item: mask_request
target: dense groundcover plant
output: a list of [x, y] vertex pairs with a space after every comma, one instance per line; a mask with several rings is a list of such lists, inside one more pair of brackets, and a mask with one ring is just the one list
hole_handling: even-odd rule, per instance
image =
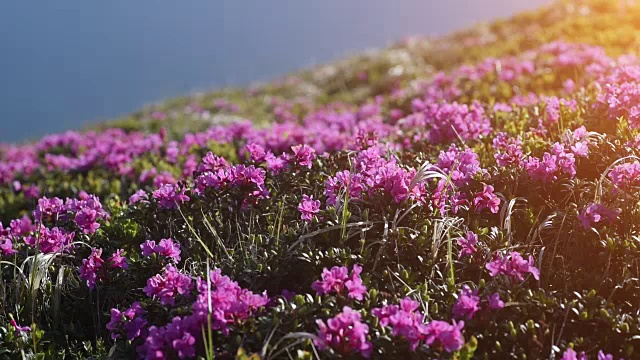
[[50, 135], [32, 143], [0, 147], [0, 358], [280, 359], [351, 358], [392, 359], [640, 359], [640, 207], [640, 59], [636, 58], [639, 8], [630, 2], [561, 1], [543, 10], [442, 38], [425, 40], [414, 37], [375, 54], [341, 62], [244, 90], [225, 90], [154, 106], [128, 118], [90, 131]]

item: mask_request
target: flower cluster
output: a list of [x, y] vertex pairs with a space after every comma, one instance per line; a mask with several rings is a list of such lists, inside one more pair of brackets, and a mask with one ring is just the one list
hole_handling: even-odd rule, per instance
[[459, 255], [461, 257], [468, 256], [472, 255], [477, 252], [476, 246], [478, 242], [478, 237], [474, 232], [468, 231], [465, 237], [461, 237], [457, 239], [457, 243], [461, 248]]
[[81, 279], [85, 280], [89, 288], [89, 289], [93, 290], [95, 288], [98, 278], [98, 273], [101, 269], [105, 260], [101, 259], [102, 249], [97, 249], [93, 248], [90, 256], [86, 259], [82, 259], [82, 265], [79, 269], [79, 274]]
[[190, 277], [180, 272], [174, 267], [171, 265], [167, 265], [164, 269], [162, 274], [157, 274], [147, 280], [147, 283], [143, 290], [146, 295], [155, 299], [158, 299], [162, 305], [174, 305], [178, 295], [188, 295], [193, 288], [193, 282]]
[[321, 320], [315, 320], [319, 328], [318, 335], [318, 339], [314, 341], [316, 345], [320, 349], [330, 348], [339, 354], [346, 355], [357, 353], [366, 358], [370, 358], [373, 348], [372, 344], [366, 339], [369, 332], [369, 327], [365, 324], [361, 322], [361, 317], [360, 313], [353, 310], [349, 307], [345, 306], [342, 312], [325, 322]]
[[594, 226], [609, 223], [614, 223], [620, 213], [620, 209], [611, 209], [601, 204], [591, 203], [584, 209], [579, 213], [578, 218], [582, 223], [582, 224], [585, 229], [589, 229]]
[[500, 253], [496, 253], [494, 256], [494, 260], [486, 264], [486, 267], [492, 277], [499, 275], [504, 275], [514, 280], [523, 281], [525, 273], [529, 273], [537, 280], [539, 280], [540, 272], [534, 265], [533, 256], [529, 256], [528, 260], [525, 260], [520, 253], [513, 251], [504, 256]]
[[[206, 324], [216, 330], [220, 330], [225, 334], [229, 334], [229, 326], [247, 320], [255, 311], [269, 303], [266, 294], [259, 295], [242, 288], [218, 270], [210, 271], [207, 281], [200, 278], [196, 279], [198, 295], [191, 307], [192, 314], [182, 317], [177, 316], [164, 326], [150, 326], [144, 342], [137, 348], [140, 356], [147, 359], [163, 359], [170, 354], [174, 354], [180, 358], [189, 358], [195, 355], [197, 341], [201, 339], [202, 326]], [[191, 279], [183, 275], [183, 285], [188, 281], [191, 289]]]
[[123, 331], [126, 335], [126, 339], [131, 341], [143, 335], [147, 322], [143, 316], [146, 313], [139, 302], [135, 301], [129, 308], [124, 311], [120, 311], [117, 309], [111, 309], [111, 318], [106, 327], [111, 333], [111, 338], [115, 340], [118, 339]]
[[313, 200], [313, 196], [303, 195], [303, 198], [297, 209], [301, 214], [301, 219], [307, 222], [311, 222], [313, 218], [319, 211], [321, 204], [319, 200]]
[[[333, 266], [330, 271], [326, 268], [322, 271], [321, 280], [317, 280], [312, 284], [312, 288], [316, 291], [318, 295], [335, 294], [346, 295], [351, 298], [362, 301], [366, 293], [367, 289], [364, 285], [360, 276], [362, 272], [362, 266], [355, 264], [350, 275], [347, 267], [341, 267]], [[346, 294], [344, 293], [346, 289]]]
[[99, 220], [109, 220], [109, 214], [104, 210], [100, 201], [96, 196], [81, 192], [79, 199], [72, 198], [68, 198], [64, 201], [58, 198], [40, 198], [33, 214], [35, 221], [43, 223], [48, 222], [54, 224], [72, 219], [81, 231], [86, 234], [93, 234], [100, 227]]
[[150, 256], [154, 254], [164, 257], [168, 258], [177, 263], [180, 261], [180, 244], [169, 238], [170, 239], [161, 239], [158, 244], [152, 240], [147, 240], [142, 244], [140, 246], [143, 256]]
[[480, 302], [480, 298], [477, 294], [478, 292], [477, 290], [473, 291], [466, 285], [464, 285], [460, 294], [452, 309], [452, 312], [455, 318], [464, 318], [469, 321], [477, 311], [480, 310], [479, 304]]
[[164, 184], [158, 189], [153, 192], [153, 197], [158, 201], [160, 208], [171, 209], [175, 209], [184, 203], [189, 201], [190, 197], [186, 193], [186, 189], [173, 184]]

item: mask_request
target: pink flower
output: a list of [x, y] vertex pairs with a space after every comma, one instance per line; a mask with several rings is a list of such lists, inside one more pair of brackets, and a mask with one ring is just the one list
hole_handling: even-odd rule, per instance
[[484, 185], [483, 191], [476, 194], [473, 200], [473, 204], [478, 212], [484, 209], [488, 209], [495, 214], [499, 212], [499, 208], [501, 201], [498, 196], [493, 193], [494, 189], [492, 185]]
[[35, 230], [36, 234], [26, 236], [24, 239], [25, 243], [33, 248], [39, 248], [40, 253], [54, 253], [62, 251], [68, 251], [75, 236], [75, 232], [68, 233], [61, 229], [56, 227], [49, 229], [40, 224], [39, 230]]
[[143, 190], [139, 190], [129, 197], [129, 204], [134, 204], [140, 202], [146, 202], [147, 199], [148, 201], [148, 196], [146, 192]]
[[83, 208], [77, 212], [74, 219], [76, 223], [85, 234], [94, 234], [100, 225], [97, 221], [98, 215], [96, 210], [87, 208]]
[[636, 161], [632, 163], [627, 163], [618, 165], [611, 170], [608, 175], [609, 178], [615, 186], [617, 190], [628, 191], [637, 186], [640, 185], [640, 162]]
[[249, 152], [251, 162], [252, 161], [257, 162], [261, 162], [265, 159], [266, 155], [265, 149], [261, 146], [257, 144], [253, 143], [252, 143], [245, 145], [245, 149]]
[[458, 238], [457, 243], [461, 248], [460, 252], [459, 257], [463, 257], [468, 255], [472, 255], [477, 252], [476, 246], [478, 242], [478, 237], [474, 232], [468, 231], [465, 237]]
[[588, 359], [587, 355], [583, 352], [579, 354], [576, 353], [573, 349], [569, 348], [563, 353], [561, 360], [588, 360]]
[[493, 141], [493, 146], [497, 151], [494, 156], [498, 165], [504, 167], [515, 165], [519, 166], [521, 164], [523, 156], [521, 138], [511, 138], [505, 133], [501, 132], [496, 135]]
[[490, 275], [494, 277], [500, 274], [519, 281], [524, 281], [524, 274], [529, 273], [537, 280], [539, 280], [539, 270], [533, 266], [534, 262], [531, 255], [527, 261], [517, 252], [513, 251], [504, 257], [496, 253], [495, 260], [486, 264], [486, 268], [490, 271]]
[[189, 196], [185, 195], [186, 189], [179, 189], [177, 185], [169, 184], [164, 184], [157, 190], [153, 192], [153, 197], [158, 200], [160, 208], [171, 209], [176, 209], [180, 205], [190, 200]]
[[158, 274], [148, 279], [146, 285], [143, 290], [147, 296], [149, 296], [159, 300], [162, 305], [169, 305], [174, 306], [176, 295], [184, 295], [188, 293], [193, 289], [192, 278], [179, 272], [175, 267], [169, 265], [163, 269], [163, 274]]
[[469, 321], [477, 311], [480, 310], [479, 305], [480, 299], [477, 295], [477, 290], [473, 291], [466, 285], [464, 285], [460, 294], [457, 300], [452, 309], [453, 317], [460, 318], [464, 317]]
[[15, 254], [17, 251], [13, 248], [13, 244], [10, 238], [0, 236], [0, 254], [5, 256]]
[[107, 259], [109, 261], [111, 269], [112, 268], [116, 268], [116, 267], [124, 269], [127, 269], [129, 266], [127, 262], [127, 259], [122, 255], [124, 250], [123, 249], [119, 249], [115, 251], [111, 257]]
[[316, 158], [315, 151], [314, 149], [306, 145], [297, 145], [290, 147], [294, 153], [296, 162], [301, 166], [305, 166], [311, 169], [313, 160]]
[[269, 152], [265, 157], [267, 165], [267, 169], [272, 175], [277, 175], [283, 171], [287, 167], [287, 162], [284, 156], [280, 156], [276, 157], [273, 153]]
[[176, 263], [180, 261], [180, 256], [181, 252], [180, 248], [180, 244], [169, 238], [170, 239], [161, 239], [158, 244], [152, 240], [147, 240], [142, 244], [140, 246], [143, 256], [149, 256], [153, 254], [157, 254], [161, 256], [169, 258]]
[[620, 209], [611, 209], [601, 204], [591, 203], [586, 208], [582, 210], [578, 216], [578, 218], [582, 223], [582, 224], [585, 229], [589, 229], [595, 226], [595, 224], [601, 225], [614, 223], [617, 219], [620, 213]]
[[312, 289], [316, 291], [318, 295], [332, 294], [333, 293], [344, 295], [342, 292], [346, 287], [348, 297], [353, 298], [358, 300], [362, 300], [367, 289], [363, 284], [360, 275], [362, 271], [362, 266], [355, 264], [350, 276], [348, 273], [348, 268], [335, 266], [329, 271], [326, 267], [323, 271], [322, 276], [322, 280], [315, 281], [312, 285]]
[[172, 343], [173, 348], [175, 349], [180, 359], [189, 358], [195, 356], [195, 345], [196, 341], [195, 337], [188, 332], [184, 332], [181, 338], [173, 340]]
[[342, 312], [337, 315], [333, 318], [328, 320], [326, 325], [322, 320], [315, 320], [319, 328], [318, 339], [313, 341], [320, 350], [330, 348], [342, 355], [349, 355], [353, 353], [357, 353], [366, 358], [370, 358], [373, 348], [372, 344], [366, 339], [370, 328], [361, 321], [361, 315], [349, 307], [345, 306]]
[[489, 309], [500, 309], [504, 308], [504, 302], [500, 299], [500, 295], [497, 292], [493, 294], [488, 298]]
[[614, 358], [612, 354], [606, 354], [601, 350], [597, 353], [598, 360], [614, 360]]
[[111, 333], [111, 338], [115, 340], [119, 337], [122, 330], [126, 331], [127, 340], [133, 340], [142, 335], [147, 322], [142, 316], [146, 313], [142, 308], [139, 302], [135, 301], [127, 310], [121, 312], [117, 309], [113, 308], [110, 310], [111, 314], [111, 318], [106, 327]]
[[409, 342], [411, 350], [415, 351], [421, 343], [426, 340], [426, 327], [423, 322], [424, 316], [422, 312], [418, 311], [419, 305], [417, 301], [407, 297], [401, 300], [399, 305], [388, 305], [381, 308], [374, 308], [371, 313], [380, 320], [380, 325], [384, 327], [391, 326], [393, 336], [402, 336]]
[[455, 319], [451, 324], [443, 321], [435, 320], [427, 324], [425, 330], [426, 344], [430, 346], [435, 343], [439, 343], [447, 352], [453, 352], [459, 350], [464, 344], [464, 338], [462, 335], [462, 330], [464, 327], [464, 320], [456, 323]]
[[104, 260], [101, 259], [102, 249], [93, 248], [91, 254], [87, 259], [83, 259], [81, 267], [79, 269], [80, 278], [86, 280], [88, 286], [90, 290], [94, 290], [98, 277], [98, 272], [102, 267]]
[[301, 219], [307, 222], [311, 222], [314, 216], [319, 212], [320, 204], [321, 204], [319, 200], [313, 200], [313, 196], [303, 195], [303, 198], [297, 209], [301, 214]]

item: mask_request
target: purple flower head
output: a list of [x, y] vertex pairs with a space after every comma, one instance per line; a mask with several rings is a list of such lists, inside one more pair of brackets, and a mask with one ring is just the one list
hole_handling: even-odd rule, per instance
[[143, 290], [147, 296], [149, 296], [159, 300], [162, 305], [167, 305], [174, 306], [177, 295], [187, 295], [193, 288], [192, 278], [179, 272], [175, 267], [169, 265], [163, 269], [163, 274], [158, 274], [148, 279], [146, 285]]
[[159, 255], [170, 259], [177, 263], [180, 261], [180, 256], [181, 252], [180, 248], [180, 244], [169, 238], [170, 239], [161, 239], [158, 244], [152, 240], [147, 240], [142, 244], [140, 246], [143, 256], [149, 256], [155, 254]]
[[68, 251], [70, 248], [73, 240], [75, 236], [74, 232], [67, 233], [62, 229], [55, 227], [51, 229], [47, 228], [42, 225], [40, 225], [35, 234], [26, 236], [24, 239], [25, 243], [33, 248], [38, 248], [41, 253], [55, 253], [61, 251]]
[[145, 256], [150, 256], [154, 254], [155, 252], [156, 245], [155, 241], [151, 240], [146, 240], [143, 244], [139, 245], [142, 251], [142, 255]]
[[498, 275], [504, 275], [514, 280], [520, 281], [524, 281], [524, 274], [529, 273], [537, 280], [539, 280], [539, 270], [534, 265], [533, 257], [530, 255], [527, 261], [522, 257], [520, 253], [513, 251], [503, 257], [503, 256], [497, 253], [494, 260], [486, 264], [486, 268], [490, 271], [490, 275], [494, 277]]
[[184, 332], [180, 338], [172, 341], [172, 345], [177, 354], [180, 359], [190, 358], [195, 356], [195, 345], [196, 341], [195, 337], [188, 332]]
[[10, 238], [6, 237], [0, 236], [0, 254], [4, 256], [15, 254], [17, 251], [13, 248], [13, 244]]
[[157, 190], [153, 192], [153, 197], [158, 200], [160, 208], [171, 209], [176, 209], [180, 205], [190, 200], [190, 197], [185, 194], [186, 189], [179, 189], [177, 185], [169, 184], [164, 184]]
[[464, 345], [465, 341], [461, 331], [464, 327], [464, 321], [455, 322], [455, 320], [450, 324], [443, 321], [435, 320], [427, 324], [425, 330], [426, 344], [430, 346], [435, 343], [439, 343], [447, 352], [453, 352], [459, 350]]
[[54, 221], [58, 219], [60, 215], [64, 215], [65, 209], [63, 200], [56, 198], [48, 198], [44, 197], [39, 199], [36, 208], [33, 213], [34, 221], [40, 222], [43, 220], [50, 220]]
[[174, 240], [169, 238], [170, 239], [161, 239], [159, 243], [155, 248], [154, 251], [160, 255], [165, 257], [170, 258], [176, 263], [180, 261], [180, 255], [181, 251], [180, 248], [180, 244], [176, 242], [174, 244]]
[[611, 209], [601, 204], [591, 203], [579, 213], [578, 218], [582, 223], [583, 227], [586, 229], [590, 229], [598, 225], [610, 224], [614, 223], [617, 219], [620, 213], [620, 209]]
[[360, 275], [362, 271], [362, 266], [355, 264], [350, 276], [347, 267], [339, 267], [335, 266], [330, 270], [325, 268], [321, 276], [321, 280], [315, 281], [312, 285], [312, 289], [316, 291], [318, 295], [334, 294], [346, 295], [342, 293], [346, 287], [348, 297], [353, 298], [358, 300], [362, 300], [367, 289], [363, 284]]
[[365, 323], [361, 322], [361, 315], [349, 307], [345, 306], [342, 312], [328, 320], [326, 324], [321, 320], [315, 320], [319, 328], [318, 335], [318, 339], [314, 341], [315, 345], [322, 350], [329, 348], [342, 355], [348, 355], [357, 353], [366, 358], [370, 358], [373, 348], [372, 344], [367, 339], [369, 328]]
[[477, 295], [477, 290], [473, 291], [466, 285], [464, 285], [460, 294], [452, 309], [454, 317], [459, 318], [464, 318], [469, 321], [477, 311], [480, 310], [479, 304], [481, 299]]
[[462, 257], [469, 255], [472, 255], [477, 252], [476, 246], [478, 242], [478, 236], [474, 233], [472, 231], [468, 231], [465, 237], [458, 238], [457, 243], [461, 248], [459, 256]]
[[579, 354], [574, 351], [573, 349], [569, 348], [563, 353], [561, 360], [588, 360], [588, 359], [587, 355], [583, 352], [579, 353]]
[[33, 185], [29, 186], [24, 186], [23, 188], [23, 192], [24, 196], [28, 199], [35, 199], [40, 197], [40, 188], [36, 185]]
[[452, 181], [456, 186], [461, 187], [467, 185], [474, 176], [482, 171], [479, 160], [478, 155], [470, 149], [465, 149], [464, 151], [460, 151], [455, 145], [451, 145], [448, 151], [441, 151], [436, 164], [438, 168], [450, 176]]
[[265, 158], [267, 154], [265, 150], [262, 146], [255, 143], [250, 143], [245, 146], [245, 148], [248, 152], [250, 157], [250, 160], [256, 162], [261, 162], [266, 159]]
[[82, 264], [79, 269], [80, 278], [86, 281], [88, 286], [90, 290], [94, 290], [98, 277], [98, 273], [102, 267], [104, 260], [101, 259], [102, 249], [92, 248], [92, 252], [88, 258], [82, 260]]
[[271, 174], [276, 175], [280, 173], [285, 169], [287, 165], [287, 161], [284, 156], [275, 156], [273, 153], [269, 152], [265, 157], [267, 165], [267, 169]]
[[380, 320], [380, 323], [382, 327], [391, 326], [393, 336], [400, 336], [404, 338], [409, 342], [411, 350], [415, 351], [422, 342], [426, 341], [426, 327], [423, 321], [424, 315], [418, 310], [419, 306], [418, 302], [410, 298], [405, 298], [400, 301], [400, 305], [388, 305], [381, 308], [374, 308], [371, 313]]
[[307, 222], [311, 222], [313, 218], [319, 211], [321, 204], [319, 200], [313, 200], [313, 196], [303, 195], [303, 198], [297, 209], [301, 214], [301, 219]]
[[497, 151], [494, 156], [498, 165], [504, 167], [514, 165], [519, 166], [521, 163], [523, 158], [522, 145], [520, 138], [511, 138], [505, 133], [502, 132], [497, 134], [493, 141], [493, 146]]
[[91, 234], [95, 233], [100, 226], [100, 224], [96, 221], [98, 216], [97, 211], [92, 209], [84, 208], [77, 212], [75, 216], [75, 221], [79, 228], [86, 234]]
[[208, 152], [202, 159], [202, 161], [197, 169], [199, 172], [210, 171], [216, 171], [219, 169], [227, 167], [230, 165], [224, 158], [216, 156], [212, 152]]
[[336, 205], [338, 196], [343, 189], [347, 190], [351, 199], [358, 199], [361, 197], [366, 185], [362, 183], [364, 182], [362, 174], [352, 174], [348, 169], [343, 171], [337, 172], [335, 177], [331, 177], [326, 180], [324, 193], [327, 197], [326, 201], [327, 205]]
[[169, 184], [176, 185], [177, 181], [171, 173], [167, 171], [163, 171], [155, 176], [153, 182], [153, 186], [157, 188], [161, 187], [162, 185]]
[[147, 202], [148, 198], [148, 194], [143, 190], [137, 190], [134, 194], [129, 197], [129, 204], [135, 204], [139, 202]]
[[597, 353], [598, 360], [614, 360], [614, 358], [612, 354], [606, 354], [601, 350]]
[[157, 170], [155, 167], [151, 167], [153, 168], [143, 170], [140, 175], [138, 179], [139, 182], [144, 183], [148, 182], [150, 180], [157, 175]]
[[35, 227], [32, 222], [30, 218], [26, 215], [19, 219], [15, 219], [10, 222], [10, 235], [16, 237], [20, 237], [25, 236], [34, 231], [35, 231]]
[[293, 150], [295, 160], [297, 164], [301, 166], [305, 166], [311, 169], [313, 161], [316, 157], [315, 150], [307, 145], [296, 145], [291, 147], [292, 152]]
[[607, 176], [612, 182], [615, 186], [615, 190], [629, 191], [636, 186], [640, 185], [640, 162], [636, 161], [632, 163], [627, 163], [618, 165], [611, 170]]
[[118, 268], [127, 269], [129, 266], [127, 262], [127, 260], [123, 255], [124, 250], [123, 249], [119, 249], [115, 251], [111, 257], [106, 260], [110, 263], [110, 268]]
[[500, 309], [504, 308], [504, 302], [500, 299], [500, 295], [496, 292], [488, 297], [488, 300], [489, 308], [494, 310], [496, 309]]
[[473, 200], [473, 204], [478, 212], [484, 209], [489, 209], [491, 213], [498, 214], [499, 208], [501, 201], [496, 194], [493, 193], [494, 189], [493, 186], [485, 184], [482, 192], [476, 194]]
[[126, 338], [131, 341], [143, 335], [147, 322], [142, 316], [145, 314], [145, 310], [141, 307], [140, 303], [136, 301], [129, 308], [122, 312], [114, 308], [111, 309], [111, 318], [106, 327], [111, 333], [111, 338], [115, 340], [115, 339], [119, 338], [122, 332], [126, 332]]
[[207, 315], [212, 314], [211, 326], [215, 330], [221, 330], [224, 334], [228, 334], [229, 329], [227, 325], [247, 319], [258, 309], [269, 304], [269, 299], [266, 293], [262, 294], [255, 294], [246, 289], [242, 289], [239, 285], [228, 277], [222, 275], [221, 271], [218, 269], [210, 272], [208, 282], [199, 278], [197, 280], [197, 287], [199, 294], [192, 306], [194, 319], [202, 323], [207, 323]]

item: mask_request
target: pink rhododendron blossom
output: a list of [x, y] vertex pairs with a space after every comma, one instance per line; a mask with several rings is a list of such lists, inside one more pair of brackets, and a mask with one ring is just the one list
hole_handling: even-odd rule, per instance
[[477, 294], [477, 290], [473, 291], [466, 285], [464, 285], [460, 294], [452, 309], [452, 312], [455, 318], [465, 318], [466, 320], [470, 320], [476, 312], [480, 310], [479, 304], [480, 302], [480, 298]]
[[474, 232], [469, 231], [465, 236], [458, 238], [457, 243], [461, 248], [459, 255], [461, 257], [468, 256], [472, 255], [477, 252], [476, 246], [478, 242], [478, 237]]
[[315, 320], [319, 328], [318, 335], [318, 339], [314, 341], [315, 345], [320, 349], [330, 348], [342, 355], [348, 355], [357, 353], [366, 358], [370, 358], [373, 348], [372, 344], [366, 339], [369, 332], [369, 327], [361, 321], [361, 317], [360, 313], [353, 310], [349, 307], [345, 306], [342, 312], [327, 321], [327, 323], [321, 320]]
[[504, 275], [514, 280], [523, 281], [525, 273], [529, 273], [537, 280], [539, 280], [539, 270], [534, 265], [533, 257], [530, 255], [527, 261], [517, 252], [513, 251], [504, 256], [498, 253], [494, 256], [494, 260], [486, 264], [486, 267], [492, 277], [499, 275]]
[[104, 262], [105, 261], [101, 259], [102, 249], [93, 248], [90, 256], [86, 259], [82, 259], [82, 264], [79, 269], [79, 274], [81, 279], [85, 280], [90, 290], [92, 290], [95, 288], [98, 278], [98, 273], [101, 269]]
[[[362, 301], [367, 290], [362, 281], [360, 275], [362, 271], [362, 266], [355, 264], [350, 275], [347, 267], [339, 267], [335, 266], [329, 270], [325, 268], [322, 273], [321, 280], [315, 281], [312, 285], [312, 289], [316, 291], [318, 295], [333, 294], [347, 295], [348, 297]], [[346, 294], [342, 293], [346, 290]]]
[[301, 219], [306, 222], [310, 222], [313, 218], [319, 211], [321, 204], [319, 200], [313, 200], [313, 196], [303, 195], [303, 198], [297, 209], [301, 214]]
[[481, 211], [484, 209], [488, 209], [492, 213], [497, 214], [500, 208], [499, 208], [501, 201], [499, 197], [493, 192], [494, 190], [493, 186], [489, 185], [483, 185], [483, 191], [476, 194], [473, 200], [473, 204], [477, 211]]

